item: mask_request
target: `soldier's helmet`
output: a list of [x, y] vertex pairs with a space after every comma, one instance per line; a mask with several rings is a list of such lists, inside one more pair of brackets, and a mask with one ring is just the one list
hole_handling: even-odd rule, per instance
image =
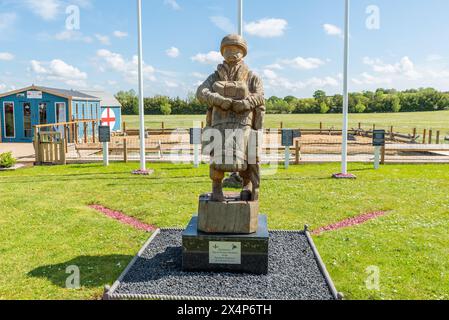
[[230, 34], [223, 39], [221, 45], [221, 53], [223, 56], [224, 52], [224, 47], [233, 45], [242, 48], [245, 57], [246, 57], [248, 50], [248, 46], [246, 41], [242, 36], [235, 34]]

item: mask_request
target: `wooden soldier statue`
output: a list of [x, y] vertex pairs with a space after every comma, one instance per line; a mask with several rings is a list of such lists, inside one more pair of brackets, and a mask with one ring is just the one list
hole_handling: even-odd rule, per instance
[[[198, 100], [208, 106], [206, 131], [211, 128], [222, 135], [222, 150], [214, 149], [211, 153], [210, 175], [213, 182], [213, 190], [212, 201], [221, 202], [225, 200], [222, 184], [226, 172], [238, 172], [244, 181], [244, 186], [240, 199], [247, 201], [257, 201], [259, 197], [260, 176], [259, 147], [252, 149], [252, 146], [262, 143], [257, 139], [257, 133], [263, 129], [265, 110], [265, 103], [263, 83], [259, 76], [251, 72], [243, 60], [246, 56], [248, 51], [247, 43], [241, 36], [233, 34], [225, 37], [221, 44], [221, 53], [225, 60], [217, 69], [199, 88], [197, 94]], [[234, 143], [229, 143], [229, 132], [239, 132], [233, 138]], [[251, 152], [256, 153], [255, 156], [250, 156]], [[254, 143], [254, 138], [258, 142]]]

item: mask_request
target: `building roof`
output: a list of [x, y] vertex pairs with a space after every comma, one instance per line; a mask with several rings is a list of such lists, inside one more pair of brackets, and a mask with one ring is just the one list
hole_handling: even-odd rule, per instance
[[122, 107], [121, 103], [118, 101], [114, 95], [107, 92], [101, 91], [92, 91], [82, 90], [81, 92], [88, 95], [97, 97], [102, 100], [101, 101], [100, 103], [101, 107]]
[[44, 87], [32, 85], [32, 86], [0, 94], [0, 98], [20, 93], [26, 91], [34, 90], [43, 92], [57, 96], [69, 99], [80, 100], [91, 100], [98, 101], [102, 100], [98, 97], [87, 94], [79, 91], [53, 88]]
[[99, 100], [99, 97], [92, 95], [87, 94], [81, 91], [74, 90], [70, 89], [71, 90], [54, 88], [44, 87], [40, 87], [44, 90], [41, 91], [45, 91], [48, 90], [48, 91], [60, 93], [60, 94], [65, 96], [69, 96], [73, 99], [90, 100]]

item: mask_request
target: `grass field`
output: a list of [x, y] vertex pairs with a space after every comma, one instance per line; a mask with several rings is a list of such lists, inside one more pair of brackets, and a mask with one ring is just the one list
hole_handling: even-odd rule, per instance
[[[395, 126], [395, 132], [411, 133], [415, 127], [420, 130], [419, 134], [422, 134], [422, 129], [432, 129], [435, 131], [440, 130], [443, 135], [449, 135], [449, 111], [443, 111], [439, 112], [398, 113], [376, 114], [350, 114], [350, 127], [354, 128], [358, 128], [358, 123], [362, 123], [363, 127], [370, 129], [375, 123], [377, 128], [384, 128], [389, 130], [391, 126]], [[342, 115], [334, 114], [328, 114], [324, 115], [316, 114], [296, 114], [292, 115], [266, 115], [265, 128], [279, 128], [282, 121], [285, 128], [301, 128], [305, 129], [312, 128], [318, 128], [321, 121], [326, 129], [333, 127], [338, 128], [342, 128]], [[193, 116], [182, 116], [175, 115], [171, 116], [146, 116], [146, 124], [147, 128], [161, 128], [161, 122], [165, 122], [166, 128], [191, 128], [194, 121], [205, 121], [205, 115]], [[137, 129], [139, 125], [138, 122], [138, 116], [124, 116], [123, 120], [127, 123], [127, 127]]]
[[[114, 164], [107, 168], [97, 165], [77, 165], [53, 167], [38, 167], [0, 174], [0, 299], [92, 299], [100, 297], [105, 284], [112, 284], [150, 235], [120, 224], [88, 208], [89, 204], [99, 204], [115, 209], [159, 227], [185, 227], [192, 214], [196, 211], [198, 194], [210, 190], [207, 165], [195, 170], [189, 165], [152, 164], [156, 171], [153, 177], [133, 177], [130, 173], [138, 164]], [[313, 229], [364, 213], [381, 210], [388, 211], [387, 215], [359, 226], [327, 233], [314, 238], [337, 288], [349, 299], [449, 299], [449, 165], [391, 165], [374, 172], [369, 165], [351, 164], [350, 169], [360, 177], [355, 181], [335, 181], [328, 177], [338, 170], [338, 164], [292, 166], [289, 171], [281, 169], [274, 175], [264, 175], [261, 193], [261, 210], [269, 216], [270, 229], [302, 229], [306, 223]], [[82, 288], [78, 290], [65, 289], [66, 268], [72, 265], [80, 267]], [[371, 266], [380, 268], [380, 291], [370, 291], [365, 287], [366, 269]]]

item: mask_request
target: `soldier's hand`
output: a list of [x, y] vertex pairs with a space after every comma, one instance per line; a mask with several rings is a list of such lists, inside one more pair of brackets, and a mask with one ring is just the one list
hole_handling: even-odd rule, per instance
[[229, 111], [227, 110], [231, 109], [233, 102], [233, 100], [228, 98], [223, 98], [222, 105], [221, 103], [221, 108], [226, 111]]
[[238, 113], [238, 114], [246, 112], [251, 111], [251, 107], [250, 103], [246, 100], [234, 100], [233, 103], [232, 107], [234, 112]]

